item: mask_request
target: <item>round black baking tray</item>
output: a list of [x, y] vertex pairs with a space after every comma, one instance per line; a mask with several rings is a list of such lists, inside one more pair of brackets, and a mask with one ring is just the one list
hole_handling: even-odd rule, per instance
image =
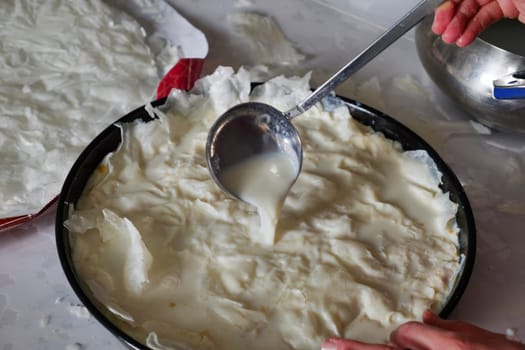
[[[70, 214], [71, 206], [76, 204], [80, 197], [89, 178], [106, 155], [116, 150], [121, 141], [121, 130], [116, 124], [133, 122], [139, 120], [147, 122], [153, 119], [143, 106], [131, 112], [104, 130], [85, 148], [72, 167], [63, 185], [58, 201], [55, 227], [57, 248], [62, 267], [69, 282], [78, 297], [96, 319], [106, 328], [131, 349], [148, 349], [144, 344], [129, 335], [116, 325], [106, 314], [104, 306], [99, 304], [91, 295], [89, 291], [75, 271], [71, 255], [71, 245], [69, 233], [64, 224]], [[400, 143], [405, 151], [412, 150], [425, 150], [434, 161], [442, 175], [442, 182], [441, 187], [443, 191], [450, 194], [450, 199], [458, 205], [456, 219], [459, 230], [459, 251], [462, 261], [461, 269], [451, 290], [449, 296], [440, 313], [441, 317], [446, 318], [456, 305], [463, 294], [470, 278], [474, 264], [476, 245], [476, 231], [472, 211], [467, 197], [460, 183], [454, 173], [431, 146], [415, 133], [402, 124], [391, 117], [364, 104], [345, 98], [341, 98], [349, 109], [353, 118], [362, 124], [370, 127], [374, 130], [383, 134], [386, 138]], [[165, 99], [152, 102], [152, 106], [159, 106], [165, 103]]]

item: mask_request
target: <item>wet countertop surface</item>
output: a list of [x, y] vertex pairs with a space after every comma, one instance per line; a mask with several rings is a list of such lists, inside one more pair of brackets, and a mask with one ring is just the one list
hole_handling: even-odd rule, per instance
[[[525, 339], [525, 254], [521, 251], [525, 246], [525, 234], [522, 228], [525, 223], [525, 136], [494, 132], [472, 121], [443, 95], [429, 78], [418, 60], [412, 31], [336, 90], [340, 95], [358, 100], [396, 118], [426, 139], [458, 175], [470, 199], [477, 225], [477, 250], [475, 266], [468, 288], [451, 316], [499, 332], [514, 332], [518, 338]], [[312, 71], [312, 85], [318, 85], [374, 39], [404, 11], [408, 10], [416, 1], [398, 1], [395, 6], [386, 0], [368, 2], [335, 0], [241, 1], [213, 0], [170, 0], [171, 5], [207, 35], [210, 49], [203, 73], [212, 72], [217, 65], [257, 67], [261, 62], [271, 68], [260, 73], [267, 76], [278, 73], [299, 74]], [[54, 238], [54, 206], [46, 214], [21, 227], [0, 233], [0, 350], [29, 349], [125, 349], [123, 345], [92, 317], [82, 305], [67, 282], [59, 263]], [[268, 55], [251, 53], [253, 47], [235, 24], [236, 14], [248, 11], [273, 18], [291, 45], [281, 57], [275, 51]], [[289, 57], [289, 65], [282, 65], [283, 57]]]

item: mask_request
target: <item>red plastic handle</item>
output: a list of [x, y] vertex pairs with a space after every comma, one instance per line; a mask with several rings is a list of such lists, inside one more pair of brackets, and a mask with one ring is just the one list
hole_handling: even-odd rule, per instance
[[194, 86], [195, 82], [201, 75], [204, 59], [194, 58], [184, 58], [179, 60], [177, 64], [172, 68], [169, 71], [161, 80], [157, 89], [157, 99], [167, 97], [172, 89], [189, 90]]

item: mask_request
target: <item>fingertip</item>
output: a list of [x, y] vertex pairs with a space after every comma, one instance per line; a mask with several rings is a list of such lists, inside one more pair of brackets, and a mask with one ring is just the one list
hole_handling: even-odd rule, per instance
[[439, 21], [436, 17], [436, 15], [435, 14], [431, 29], [433, 33], [437, 35], [441, 35], [446, 28], [446, 26], [439, 22]]
[[477, 35], [472, 35], [471, 33], [467, 32], [459, 37], [456, 41], [456, 45], [461, 48], [465, 47], [469, 45], [475, 40], [476, 36]]
[[329, 338], [324, 341], [322, 345], [322, 350], [394, 350], [395, 348], [388, 345], [378, 344], [371, 344], [353, 340], [333, 337], [334, 338]]
[[463, 18], [460, 17], [453, 19], [445, 31], [441, 36], [442, 39], [445, 43], [452, 44], [456, 43], [459, 38], [463, 35], [464, 27], [466, 26], [462, 23], [464, 23]]
[[324, 350], [349, 350], [354, 349], [355, 346], [360, 344], [360, 343], [353, 340], [336, 337], [326, 338], [322, 345], [321, 349]]
[[322, 350], [337, 350], [338, 348], [338, 344], [340, 340], [341, 339], [335, 338], [328, 338], [327, 340], [326, 338], [322, 345]]
[[434, 317], [435, 315], [436, 314], [429, 309], [426, 309], [423, 313], [423, 318], [428, 317]]
[[424, 311], [422, 317], [423, 322], [428, 324], [439, 319], [439, 316], [435, 314], [435, 313], [428, 309]]
[[467, 41], [463, 39], [462, 40], [461, 38], [457, 40], [455, 44], [456, 44], [457, 47], [462, 48], [468, 46], [471, 42], [472, 41]]
[[441, 36], [442, 41], [448, 44], [452, 44], [456, 42], [458, 38], [458, 36], [454, 34], [447, 31]]

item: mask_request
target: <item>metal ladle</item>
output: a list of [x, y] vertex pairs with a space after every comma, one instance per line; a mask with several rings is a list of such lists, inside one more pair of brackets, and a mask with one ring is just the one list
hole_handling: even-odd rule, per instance
[[209, 131], [206, 146], [206, 159], [212, 177], [222, 190], [239, 199], [239, 195], [223, 184], [220, 177], [223, 170], [235, 165], [251, 157], [273, 152], [281, 152], [287, 155], [296, 166], [297, 173], [294, 179], [299, 175], [302, 163], [302, 147], [299, 134], [291, 122], [293, 118], [306, 111], [326, 96], [339, 85], [364, 66], [422, 20], [426, 16], [433, 12], [434, 8], [440, 4], [443, 0], [425, 0], [420, 2], [395, 24], [385, 32], [369, 46], [295, 107], [284, 113], [269, 105], [262, 103], [250, 102], [237, 105], [228, 110], [217, 119]]

